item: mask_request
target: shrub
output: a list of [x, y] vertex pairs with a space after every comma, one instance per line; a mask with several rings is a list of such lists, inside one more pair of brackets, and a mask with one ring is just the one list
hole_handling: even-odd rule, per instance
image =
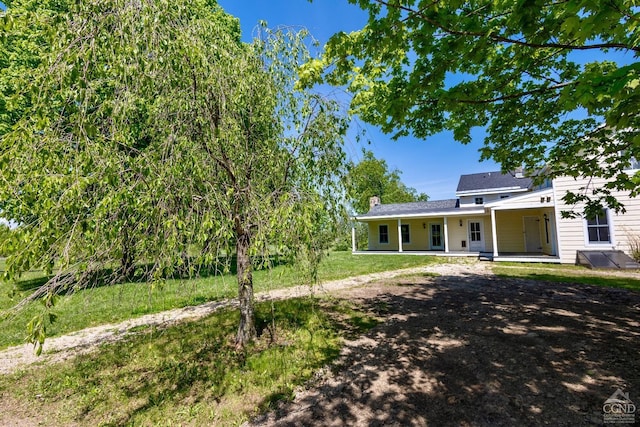
[[637, 261], [640, 262], [640, 237], [636, 235], [632, 236], [630, 236], [629, 241], [629, 247], [631, 256]]

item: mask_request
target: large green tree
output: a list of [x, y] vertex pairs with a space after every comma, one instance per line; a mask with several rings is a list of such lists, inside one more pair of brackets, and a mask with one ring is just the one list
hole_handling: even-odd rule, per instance
[[347, 175], [348, 184], [348, 197], [354, 210], [360, 214], [368, 212], [370, 207], [369, 200], [371, 196], [378, 196], [383, 203], [401, 203], [427, 200], [428, 196], [423, 193], [418, 193], [416, 189], [406, 186], [400, 179], [401, 172], [396, 169], [390, 171], [385, 159], [377, 159], [371, 151], [363, 150], [363, 157], [358, 163], [352, 164]]
[[574, 0], [560, 1], [538, 0], [464, 0], [444, 1], [422, 0], [348, 0], [369, 12], [366, 27], [350, 34], [338, 33], [328, 42], [324, 58], [308, 64], [303, 75], [306, 83], [323, 80], [338, 85], [345, 85], [353, 93], [352, 108], [365, 120], [396, 136], [409, 135], [424, 138], [444, 130], [450, 130], [458, 142], [469, 143], [473, 127], [485, 127], [487, 135], [481, 157], [496, 159], [506, 171], [522, 165], [533, 172], [546, 164], [552, 166], [549, 174], [608, 178], [612, 181], [593, 193], [579, 192], [565, 196], [570, 202], [588, 201], [587, 210], [606, 204], [618, 210], [624, 207], [611, 195], [613, 190], [624, 190], [635, 196], [640, 188], [640, 179], [625, 172], [631, 158], [640, 158], [640, 145], [638, 105], [640, 100], [640, 65], [637, 60], [640, 49], [640, 10], [635, 0]]
[[[70, 4], [68, 13], [50, 13], [18, 1], [10, 3], [5, 27], [19, 38], [41, 37], [39, 60], [14, 86], [24, 101], [17, 118], [2, 135], [0, 196], [5, 216], [20, 224], [12, 245], [20, 248], [7, 263], [9, 280], [31, 267], [44, 267], [56, 275], [32, 296], [45, 298], [47, 308], [61, 291], [90, 285], [101, 271], [119, 261], [130, 266], [135, 258], [148, 280], [158, 280], [178, 269], [195, 275], [198, 267], [235, 255], [241, 316], [236, 342], [240, 347], [254, 337], [252, 260], [260, 259], [267, 264], [272, 254], [307, 253], [317, 260], [317, 219], [338, 213], [345, 159], [341, 143], [347, 124], [337, 105], [311, 92], [293, 88], [299, 63], [310, 60], [303, 34], [263, 31], [253, 44], [240, 43], [238, 21], [223, 12], [213, 1], [123, 0], [98, 0]], [[32, 324], [34, 338], [42, 340], [49, 312], [45, 311]], [[29, 16], [41, 18], [42, 25], [30, 33]]]

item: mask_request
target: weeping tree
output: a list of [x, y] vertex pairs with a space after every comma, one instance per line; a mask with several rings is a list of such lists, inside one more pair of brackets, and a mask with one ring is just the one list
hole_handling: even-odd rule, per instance
[[[41, 297], [46, 309], [30, 323], [31, 339], [42, 344], [56, 295], [88, 286], [98, 280], [114, 280], [133, 267], [148, 280], [158, 280], [177, 271], [197, 275], [199, 267], [235, 257], [241, 317], [235, 344], [242, 347], [255, 336], [252, 270], [254, 263], [268, 264], [271, 256], [307, 254], [311, 271], [317, 266], [318, 253], [324, 246], [322, 237], [339, 212], [345, 157], [341, 146], [347, 123], [337, 104], [309, 91], [295, 87], [298, 65], [310, 59], [306, 34], [261, 29], [251, 45], [240, 42], [238, 22], [211, 1], [97, 0], [69, 6], [69, 13], [40, 14], [12, 1], [5, 20], [17, 34], [28, 33], [29, 14], [37, 14], [43, 24], [35, 31], [48, 42], [40, 60], [32, 69], [19, 95], [29, 98], [20, 117], [2, 134], [0, 200], [4, 200], [3, 214], [21, 225], [9, 244], [21, 248], [7, 262], [6, 280], [14, 280], [24, 271], [39, 266], [52, 274], [52, 278], [23, 303]], [[122, 266], [107, 278], [104, 272], [116, 264]]]

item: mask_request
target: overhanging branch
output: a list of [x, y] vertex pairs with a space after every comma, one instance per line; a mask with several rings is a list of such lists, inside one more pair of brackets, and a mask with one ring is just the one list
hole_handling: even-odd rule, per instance
[[495, 42], [519, 45], [532, 48], [551, 48], [563, 50], [584, 50], [625, 49], [640, 53], [640, 46], [632, 46], [622, 43], [598, 43], [586, 45], [575, 45], [563, 43], [535, 43], [503, 36], [488, 34], [483, 32], [465, 31], [456, 30], [445, 26], [429, 17], [421, 10], [414, 10], [407, 6], [392, 4], [384, 0], [374, 0], [388, 8], [394, 8], [399, 9], [410, 14], [414, 14], [447, 34], [468, 37], [487, 38]]

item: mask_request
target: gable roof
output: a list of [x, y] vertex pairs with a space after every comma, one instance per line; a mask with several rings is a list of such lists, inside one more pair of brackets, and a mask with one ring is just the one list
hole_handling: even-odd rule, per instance
[[489, 172], [461, 175], [457, 189], [456, 194], [464, 193], [487, 192], [488, 190], [521, 191], [529, 189], [532, 183], [532, 179], [527, 177], [518, 178], [514, 174], [510, 173], [504, 174], [498, 170], [493, 172]]

